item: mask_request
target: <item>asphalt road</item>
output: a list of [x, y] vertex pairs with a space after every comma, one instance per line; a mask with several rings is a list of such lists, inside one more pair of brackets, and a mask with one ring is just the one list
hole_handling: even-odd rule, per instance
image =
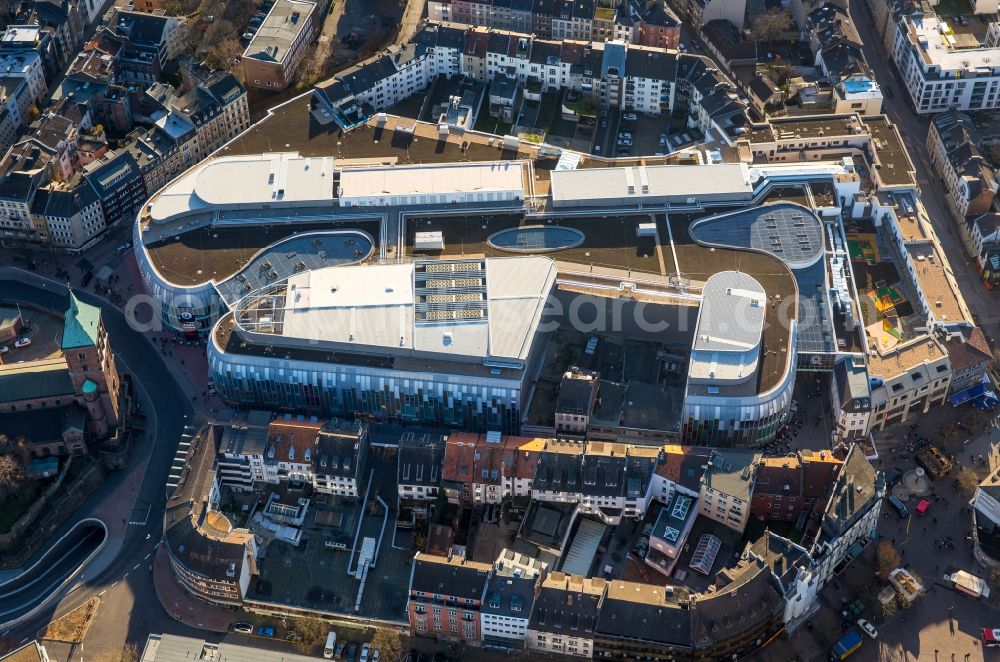
[[[149, 513], [144, 526], [127, 526], [117, 556], [98, 576], [76, 586], [57, 605], [60, 614], [96, 595], [102, 595], [102, 608], [114, 612], [113, 592], [103, 595], [132, 573], [132, 594], [140, 596], [129, 609], [120, 611], [124, 623], [143, 622], [136, 630], [163, 631], [174, 623], [160, 605], [153, 590], [149, 558], [161, 538], [163, 515], [166, 499], [164, 487], [177, 443], [184, 425], [194, 414], [191, 404], [172, 377], [159, 352], [140, 333], [131, 329], [120, 310], [89, 293], [80, 291], [76, 294], [83, 300], [101, 307], [110, 342], [122, 369], [131, 372], [149, 421], [149, 433], [153, 440], [152, 448], [138, 448], [135, 453], [150, 453], [149, 464], [136, 493], [137, 502], [149, 504]], [[62, 312], [68, 305], [68, 297], [63, 287], [26, 272], [0, 268], [0, 299], [34, 304]], [[104, 485], [54, 537], [59, 537], [101, 504], [124, 480], [124, 472], [110, 473]], [[12, 629], [0, 633], [14, 638], [33, 637], [38, 628], [53, 616], [55, 605], [51, 605], [36, 616]]]
[[991, 339], [1000, 340], [1000, 307], [997, 296], [986, 290], [981, 281], [975, 262], [969, 259], [956, 224], [946, 204], [946, 193], [940, 177], [930, 163], [926, 142], [930, 121], [929, 117], [921, 117], [914, 112], [903, 84], [897, 79], [895, 67], [880, 44], [865, 4], [865, 0], [850, 0], [850, 11], [863, 42], [863, 53], [882, 89], [891, 88], [894, 97], [883, 99], [883, 111], [898, 128], [915, 168], [923, 202], [969, 308], [977, 318], [978, 324]]
[[48, 550], [39, 562], [14, 579], [0, 586], [0, 604], [6, 607], [0, 614], [0, 619], [7, 621], [14, 620], [31, 611], [46, 597], [55, 590], [81, 567], [89, 555], [97, 549], [105, 537], [105, 530], [96, 523], [84, 523]]

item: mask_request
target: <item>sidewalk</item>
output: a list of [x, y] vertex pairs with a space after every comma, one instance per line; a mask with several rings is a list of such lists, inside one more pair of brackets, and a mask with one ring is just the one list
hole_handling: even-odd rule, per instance
[[164, 545], [160, 545], [155, 559], [153, 577], [157, 597], [169, 616], [175, 620], [190, 627], [217, 632], [227, 632], [233, 619], [234, 612], [204, 602], [193, 597], [175, 581], [167, 552]]

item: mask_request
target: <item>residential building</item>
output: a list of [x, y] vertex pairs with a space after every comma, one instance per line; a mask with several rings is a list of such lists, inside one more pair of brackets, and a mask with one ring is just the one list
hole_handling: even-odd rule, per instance
[[[646, 6], [632, 28], [633, 38], [626, 40], [641, 45], [655, 48], [676, 50], [680, 44], [681, 20], [665, 2], [658, 0], [653, 2], [644, 2], [638, 6]], [[622, 13], [628, 14], [636, 3], [625, 4], [626, 9], [618, 15], [619, 24], [627, 19]]]
[[766, 521], [790, 522], [797, 526], [805, 526], [811, 523], [810, 519], [819, 515], [821, 510], [825, 506], [835, 481], [841, 470], [842, 462], [829, 451], [799, 451], [792, 455], [781, 457], [761, 457], [756, 464], [756, 476], [750, 509], [752, 515]]
[[367, 425], [352, 421], [334, 419], [326, 422], [320, 430], [312, 457], [313, 461], [312, 474], [313, 488], [318, 492], [344, 497], [357, 498], [365, 496], [369, 477], [368, 455], [370, 445]]
[[397, 505], [401, 514], [399, 520], [404, 521], [403, 511], [410, 511], [412, 523], [419, 519], [426, 519], [428, 515], [428, 506], [437, 498], [442, 478], [442, 465], [445, 453], [445, 442], [439, 435], [407, 433], [400, 438], [397, 459]]
[[[1000, 569], [1000, 466], [980, 482], [971, 501], [974, 525], [973, 532], [973, 552], [977, 562], [993, 571]], [[993, 449], [1000, 440], [1000, 436], [994, 431], [989, 434], [989, 440]]]
[[248, 491], [267, 481], [264, 466], [265, 455], [268, 447], [268, 425], [272, 417], [270, 412], [257, 410], [246, 412], [224, 412], [213, 423], [216, 434], [220, 436], [219, 451], [216, 459], [217, 465], [217, 478], [220, 484], [238, 491]]
[[940, 341], [930, 336], [918, 337], [884, 352], [879, 351], [873, 356], [868, 356], [868, 369], [872, 386], [872, 426], [882, 429], [891, 424], [909, 421], [915, 415], [927, 412], [931, 407], [944, 403], [949, 393], [952, 369], [948, 354]]
[[55, 153], [45, 145], [36, 141], [25, 141], [10, 148], [0, 162], [0, 236], [5, 246], [24, 246], [49, 242], [48, 232], [43, 218], [33, 215], [31, 211], [37, 189], [48, 182]]
[[746, 9], [746, 0], [684, 0], [678, 5], [682, 13], [693, 28], [697, 29], [713, 20], [725, 20], [741, 31], [744, 24]]
[[430, 637], [467, 644], [476, 644], [481, 640], [480, 621], [485, 591], [492, 568], [490, 564], [469, 561], [463, 555], [453, 554], [446, 557], [436, 556], [418, 552], [415, 556], [411, 568], [407, 605], [408, 618], [412, 635]]
[[535, 597], [526, 634], [526, 643], [529, 650], [591, 659], [594, 649], [594, 630], [606, 584], [603, 578], [588, 578], [551, 571], [544, 579]]
[[142, 86], [149, 86], [157, 81], [168, 62], [174, 60], [183, 52], [187, 39], [186, 18], [131, 11], [118, 11], [110, 25], [100, 29], [109, 31], [122, 42], [123, 46], [115, 64], [115, 77], [118, 82], [132, 83]]
[[855, 444], [850, 447], [823, 513], [819, 532], [809, 551], [815, 562], [815, 575], [819, 591], [831, 579], [842, 563], [858, 554], [862, 545], [875, 538], [878, 520], [886, 489], [884, 476], [864, 456], [864, 452], [861, 446]]
[[57, 248], [76, 253], [90, 246], [93, 242], [103, 235], [107, 227], [101, 201], [92, 187], [79, 176], [66, 183], [55, 183], [49, 187], [39, 190], [34, 199], [31, 210], [32, 215], [43, 219], [51, 245]]
[[[271, 421], [268, 427], [268, 443], [265, 460], [265, 479], [270, 483], [287, 482], [301, 486], [314, 483], [313, 464], [318, 436], [326, 423], [314, 417], [295, 416], [287, 414]], [[326, 487], [326, 480], [322, 484]]]
[[190, 88], [184, 92], [164, 86], [162, 95], [156, 100], [164, 112], [140, 139], [152, 146], [156, 156], [150, 168], [144, 170], [144, 180], [148, 191], [156, 191], [179, 174], [217, 150], [249, 127], [250, 122], [246, 91], [232, 75], [223, 71], [198, 71], [192, 78]]
[[241, 61], [247, 86], [265, 89], [280, 90], [287, 88], [291, 83], [308, 45], [313, 38], [317, 29], [317, 5], [309, 0], [276, 0], [260, 27], [248, 45]]
[[649, 548], [645, 557], [645, 563], [668, 577], [672, 575], [676, 563], [684, 549], [690, 532], [697, 515], [696, 498], [676, 491], [670, 501], [662, 508], [649, 533]]
[[484, 599], [480, 612], [483, 646], [515, 650], [523, 648], [528, 629], [537, 591], [547, 569], [547, 563], [504, 547], [500, 552], [494, 564], [486, 585]]
[[951, 110], [968, 111], [994, 109], [1000, 104], [1000, 26], [990, 26], [982, 43], [975, 35], [964, 31], [957, 32], [950, 26], [947, 18], [929, 12], [902, 16], [895, 26], [891, 56], [899, 69], [901, 82], [918, 114], [930, 114]]
[[945, 345], [952, 368], [952, 376], [949, 388], [950, 395], [954, 396], [970, 389], [974, 389], [983, 383], [988, 369], [993, 361], [993, 354], [985, 335], [979, 327], [964, 330], [956, 337], [949, 339]]
[[691, 597], [687, 588], [675, 586], [663, 586], [614, 580], [607, 583], [594, 630], [594, 659], [612, 658], [619, 659], [640, 657], [655, 660], [690, 659], [693, 653], [691, 610]]
[[[138, 659], [144, 662], [167, 662], [171, 660], [182, 659], [195, 661], [237, 659], [247, 662], [266, 662], [273, 658], [273, 653], [266, 649], [255, 646], [226, 642], [210, 643], [200, 638], [175, 635], [150, 633]], [[308, 662], [317, 658], [285, 651], [281, 654], [284, 662]], [[151, 0], [139, 0], [146, 3]]]
[[104, 157], [85, 166], [83, 177], [94, 189], [100, 202], [104, 217], [104, 224], [110, 228], [121, 222], [130, 222], [135, 219], [136, 215], [146, 200], [147, 192], [140, 167], [131, 154], [126, 151], [116, 152], [109, 151]]
[[753, 452], [715, 449], [701, 478], [701, 487], [699, 497], [699, 513], [740, 532], [745, 529], [751, 509], [751, 498], [754, 488], [760, 455]]
[[555, 420], [555, 430], [558, 435], [585, 438], [589, 427], [590, 415], [598, 396], [600, 380], [599, 374], [593, 371], [571, 369], [565, 373], [560, 381], [554, 414]]
[[950, 209], [959, 218], [982, 215], [991, 210], [998, 187], [997, 174], [980, 150], [981, 137], [970, 115], [957, 111], [949, 111], [936, 115], [931, 121], [926, 143], [932, 163], [940, 176], [945, 188]]
[[974, 219], [971, 223], [967, 219], [966, 223], [970, 229], [971, 240], [976, 253], [975, 257], [985, 286], [990, 289], [1000, 285], [1000, 214], [992, 212]]
[[863, 357], [851, 354], [834, 365], [833, 376], [830, 383], [832, 404], [837, 437], [842, 440], [857, 440], [867, 436], [872, 422], [872, 405], [871, 388], [866, 363]]

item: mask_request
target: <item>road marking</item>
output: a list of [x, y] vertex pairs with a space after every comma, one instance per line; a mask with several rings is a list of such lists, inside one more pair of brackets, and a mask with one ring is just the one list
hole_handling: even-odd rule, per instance
[[117, 585], [118, 581], [116, 581], [111, 585], [111, 589], [112, 588]]
[[[139, 568], [140, 564], [141, 563], [137, 563], [133, 568], [132, 570], [135, 570]], [[148, 559], [148, 556], [147, 557]]]
[[0, 637], [5, 636], [11, 631], [8, 629], [1, 633], [0, 632]]
[[102, 596], [106, 593], [107, 589], [103, 590], [98, 594], [98, 597]]
[[125, 574], [122, 579], [127, 579], [127, 578], [129, 574], [128, 572], [126, 573]]
[[150, 558], [151, 554], [152, 553], [147, 553], [145, 557], [144, 556], [144, 560], [148, 560]]
[[28, 639], [27, 637], [22, 640], [21, 640], [20, 644], [22, 645], [28, 642], [29, 641], [29, 637]]

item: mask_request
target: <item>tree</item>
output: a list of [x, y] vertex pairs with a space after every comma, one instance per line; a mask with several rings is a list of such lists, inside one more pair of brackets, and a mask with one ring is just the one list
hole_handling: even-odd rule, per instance
[[317, 619], [300, 619], [295, 622], [295, 629], [301, 634], [301, 638], [297, 644], [301, 651], [305, 654], [309, 654], [316, 645], [325, 641], [329, 629], [326, 623]]
[[24, 480], [24, 468], [22, 463], [18, 461], [14, 454], [9, 454], [0, 455], [0, 498], [6, 498], [6, 495], [17, 490]]
[[230, 37], [213, 44], [209, 49], [204, 59], [207, 64], [213, 68], [228, 70], [233, 64], [236, 58], [241, 54], [243, 50], [239, 42], [236, 38]]
[[897, 610], [897, 603], [895, 599], [891, 601], [886, 603], [879, 602], [881, 616], [885, 619], [887, 619]]
[[184, 13], [184, 9], [180, 0], [165, 0], [162, 7], [167, 16], [179, 16]]
[[966, 495], [972, 495], [978, 487], [980, 480], [978, 475], [974, 471], [967, 469], [963, 469], [956, 477], [956, 483], [960, 492]]
[[396, 662], [402, 650], [402, 640], [397, 630], [385, 628], [381, 628], [376, 631], [372, 641], [372, 647], [377, 648], [380, 652], [380, 659], [389, 662]]
[[880, 542], [876, 551], [876, 558], [879, 575], [884, 579], [888, 577], [890, 572], [900, 566], [900, 558], [899, 554], [891, 542], [886, 539]]
[[766, 11], [759, 15], [754, 21], [750, 30], [750, 36], [752, 40], [759, 42], [773, 42], [780, 38], [791, 26], [791, 18], [787, 11], [781, 8], [774, 8]]

